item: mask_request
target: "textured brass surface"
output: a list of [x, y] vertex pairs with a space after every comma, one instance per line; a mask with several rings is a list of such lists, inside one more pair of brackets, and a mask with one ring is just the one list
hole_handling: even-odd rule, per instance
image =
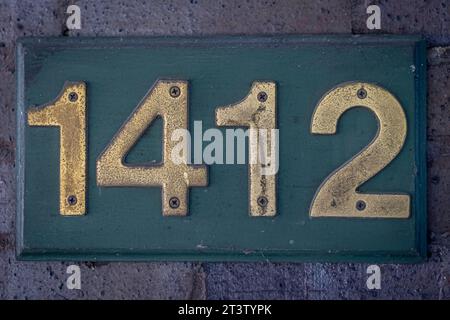
[[310, 209], [310, 217], [323, 217], [408, 218], [410, 213], [410, 196], [405, 194], [365, 194], [357, 192], [357, 188], [387, 166], [398, 154], [402, 148], [407, 134], [407, 121], [402, 107], [395, 97], [385, 89], [372, 84], [355, 82], [340, 85], [326, 94], [319, 102], [312, 117], [311, 132], [315, 134], [335, 134], [338, 121], [342, 114], [351, 108], [360, 106], [365, 107], [373, 111], [379, 121], [379, 129], [376, 137], [368, 146], [341, 167], [331, 174], [321, 185], [316, 193]]
[[[271, 129], [276, 129], [276, 84], [273, 82], [263, 82], [255, 81], [252, 86], [248, 95], [238, 103], [216, 108], [216, 124], [219, 126], [244, 126], [253, 129], [267, 129], [267, 136], [268, 150], [271, 150]], [[261, 171], [261, 163], [249, 163], [249, 210], [251, 216], [274, 216], [276, 213], [276, 174], [270, 175], [264, 175]], [[249, 137], [249, 159], [255, 159], [260, 150], [258, 141], [260, 134], [250, 134]]]
[[[188, 129], [188, 83], [184, 81], [159, 80], [147, 94], [132, 114], [125, 122], [110, 143], [99, 157], [97, 161], [97, 186], [110, 187], [114, 186], [123, 187], [147, 187], [162, 186], [162, 210], [164, 216], [183, 216], [188, 214], [188, 188], [194, 186], [206, 186], [208, 182], [206, 165], [196, 166], [185, 163], [175, 164], [170, 157], [174, 146], [179, 142], [171, 140], [172, 134], [176, 129]], [[163, 152], [163, 162], [155, 165], [135, 166], [123, 164], [126, 155], [145, 131], [157, 117], [162, 117], [164, 121]]]
[[61, 215], [84, 215], [86, 212], [86, 150], [87, 146], [86, 141], [86, 85], [82, 82], [67, 82], [59, 96], [52, 102], [43, 106], [28, 108], [28, 124], [31, 126], [55, 126], [60, 128], [60, 211]]

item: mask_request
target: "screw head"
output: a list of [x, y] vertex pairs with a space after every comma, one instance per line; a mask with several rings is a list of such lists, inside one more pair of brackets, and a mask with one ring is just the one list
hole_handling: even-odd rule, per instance
[[260, 91], [257, 95], [257, 100], [260, 102], [265, 102], [267, 100], [268, 96], [266, 92], [261, 91], [261, 93]]
[[77, 197], [74, 195], [69, 195], [67, 198], [67, 203], [72, 206], [76, 204], [77, 202]]
[[367, 93], [365, 89], [363, 88], [362, 88], [358, 90], [357, 93], [357, 97], [361, 99], [365, 99], [367, 97]]
[[173, 209], [175, 209], [179, 207], [180, 205], [180, 201], [177, 197], [173, 197], [169, 199], [169, 206]]
[[68, 96], [69, 101], [74, 102], [78, 100], [78, 96], [76, 92], [70, 92]]
[[356, 208], [358, 211], [362, 211], [365, 210], [366, 206], [366, 203], [362, 200], [358, 200], [356, 203]]
[[258, 205], [261, 207], [266, 207], [268, 203], [268, 199], [264, 196], [259, 196], [257, 200]]
[[178, 97], [180, 95], [181, 91], [181, 89], [177, 86], [172, 86], [169, 90], [170, 96], [174, 98]]

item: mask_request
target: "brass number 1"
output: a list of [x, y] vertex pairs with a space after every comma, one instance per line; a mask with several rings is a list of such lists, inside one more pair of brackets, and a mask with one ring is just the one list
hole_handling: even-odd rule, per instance
[[339, 86], [326, 94], [320, 101], [313, 115], [311, 129], [312, 134], [335, 134], [338, 120], [342, 114], [353, 107], [362, 106], [367, 108], [374, 112], [379, 122], [379, 131], [374, 140], [363, 150], [326, 179], [319, 188], [313, 200], [310, 210], [311, 217], [333, 217], [400, 218], [408, 218], [410, 211], [410, 197], [406, 194], [367, 194], [356, 192], [359, 186], [374, 176], [389, 164], [398, 154], [402, 148], [405, 141], [407, 130], [407, 124], [405, 115], [401, 105], [393, 95], [383, 88], [372, 84], [355, 82]]
[[[171, 158], [172, 151], [177, 142], [171, 139], [173, 132], [177, 129], [188, 129], [188, 85], [186, 81], [169, 81], [159, 80], [144, 98], [124, 124], [97, 160], [97, 185], [106, 187], [113, 186], [125, 187], [130, 186], [143, 187], [162, 186], [162, 210], [164, 216], [185, 216], [188, 212], [188, 188], [192, 186], [206, 186], [208, 182], [206, 166], [202, 165], [196, 166], [185, 163], [175, 164]], [[164, 122], [163, 153], [163, 163], [155, 165], [135, 166], [124, 164], [124, 158], [128, 152], [154, 120], [159, 116], [163, 118]]]
[[[274, 82], [254, 82], [249, 93], [243, 100], [238, 103], [218, 108], [216, 111], [216, 124], [219, 126], [245, 126], [251, 129], [265, 129], [267, 132], [267, 138], [268, 150], [271, 150], [271, 144], [276, 142], [271, 140], [271, 129], [276, 129], [276, 86]], [[276, 174], [268, 175], [264, 175], [261, 171], [261, 163], [250, 163], [249, 168], [249, 208], [251, 216], [274, 216], [276, 213]], [[260, 153], [258, 140], [261, 136], [251, 132], [249, 136], [250, 149], [249, 147], [250, 159], [256, 156]]]
[[84, 82], [67, 82], [57, 99], [53, 102], [42, 106], [30, 108], [28, 111], [28, 124], [31, 126], [55, 126], [60, 128], [60, 211], [61, 215], [84, 215], [86, 211], [86, 99], [86, 88]]

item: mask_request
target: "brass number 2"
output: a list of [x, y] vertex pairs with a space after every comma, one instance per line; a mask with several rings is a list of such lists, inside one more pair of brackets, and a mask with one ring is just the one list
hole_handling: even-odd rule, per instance
[[[276, 129], [276, 86], [274, 82], [254, 82], [247, 97], [238, 103], [218, 108], [216, 111], [216, 124], [219, 126], [245, 126], [251, 129], [265, 129], [267, 134], [267, 149], [270, 150], [275, 141], [271, 141], [271, 129]], [[268, 175], [263, 174], [261, 170], [262, 164], [257, 162], [249, 164], [249, 208], [251, 216], [274, 216], [276, 213], [276, 174]], [[260, 153], [258, 139], [260, 139], [260, 133], [253, 134], [250, 131], [249, 140], [250, 147], [249, 150], [250, 154], [249, 158], [256, 157]], [[269, 163], [264, 165], [271, 165]]]
[[[117, 186], [121, 187], [132, 186], [139, 187], [162, 186], [162, 208], [164, 216], [185, 216], [188, 211], [188, 188], [192, 186], [207, 186], [207, 167], [203, 165], [196, 166], [185, 163], [177, 164], [173, 163], [171, 157], [172, 150], [177, 143], [171, 140], [172, 133], [177, 129], [187, 129], [188, 123], [188, 85], [186, 81], [167, 81], [159, 80], [144, 98], [124, 124], [97, 160], [97, 186]], [[127, 153], [151, 124], [154, 119], [160, 115], [164, 120], [163, 155], [163, 163], [155, 165], [135, 166], [126, 166], [123, 161]]]
[[410, 197], [406, 194], [365, 194], [357, 192], [357, 188], [387, 166], [399, 153], [405, 141], [407, 130], [407, 124], [405, 115], [401, 105], [394, 96], [384, 89], [375, 85], [366, 83], [349, 83], [337, 87], [326, 94], [320, 101], [314, 112], [312, 119], [311, 132], [315, 134], [335, 134], [338, 120], [344, 112], [354, 107], [363, 106], [374, 112], [379, 122], [379, 130], [375, 139], [363, 150], [326, 179], [319, 188], [313, 200], [310, 210], [311, 217], [365, 217], [394, 218], [408, 218], [410, 211]]
[[60, 211], [61, 215], [84, 215], [86, 211], [86, 99], [86, 88], [84, 82], [67, 82], [57, 99], [53, 102], [43, 106], [30, 108], [28, 112], [28, 124], [31, 126], [55, 126], [60, 128]]

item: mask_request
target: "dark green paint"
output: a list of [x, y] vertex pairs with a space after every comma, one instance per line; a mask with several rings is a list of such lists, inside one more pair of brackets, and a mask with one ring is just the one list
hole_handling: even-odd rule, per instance
[[[416, 37], [287, 36], [283, 37], [160, 38], [94, 39], [24, 39], [19, 43], [17, 59], [18, 71], [18, 251], [20, 258], [42, 260], [54, 259], [95, 260], [249, 260], [418, 262], [425, 258], [426, 252], [425, 71], [425, 43]], [[248, 216], [247, 165], [214, 165], [209, 167], [209, 187], [190, 189], [190, 215], [186, 217], [162, 217], [160, 188], [97, 188], [95, 180], [95, 160], [116, 132], [158, 78], [173, 78], [190, 80], [190, 125], [202, 119], [204, 130], [214, 126], [215, 107], [240, 101], [247, 93], [253, 80], [273, 80], [277, 82], [278, 104], [278, 123], [280, 130], [280, 169], [278, 179], [278, 216], [274, 218], [257, 218]], [[402, 220], [368, 219], [309, 218], [308, 209], [316, 190], [325, 177], [369, 143], [377, 132], [377, 123], [372, 114], [361, 108], [351, 110], [340, 119], [337, 135], [319, 136], [309, 134], [311, 117], [316, 104], [327, 91], [340, 83], [355, 80], [377, 83], [393, 93], [405, 108], [409, 127], [406, 143], [399, 156], [383, 171], [360, 188], [364, 192], [406, 192], [412, 196], [412, 218]], [[29, 106], [43, 104], [55, 98], [66, 80], [86, 81], [88, 98], [88, 179], [88, 214], [83, 217], [63, 217], [58, 214], [59, 180], [59, 131], [55, 128], [27, 127], [24, 114]], [[161, 122], [152, 127], [126, 158], [129, 163], [136, 163], [161, 159]]]

